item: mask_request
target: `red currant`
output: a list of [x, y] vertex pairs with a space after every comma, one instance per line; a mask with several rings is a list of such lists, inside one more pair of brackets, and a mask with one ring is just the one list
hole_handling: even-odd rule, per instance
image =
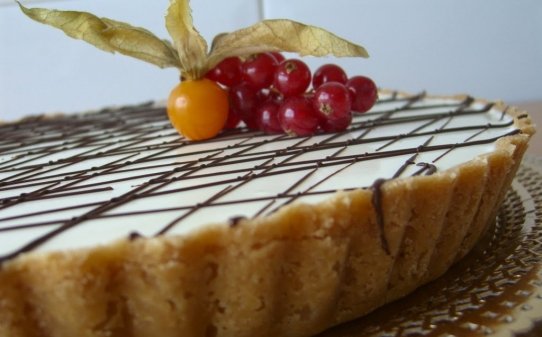
[[356, 112], [362, 113], [370, 110], [375, 103], [378, 97], [378, 92], [377, 88], [375, 84], [370, 78], [363, 76], [354, 76], [347, 81], [346, 86], [350, 92], [351, 96], [352, 104], [352, 110]]
[[265, 89], [263, 89], [258, 92], [258, 99], [260, 103], [261, 104], [262, 104], [268, 101], [272, 101], [280, 105], [283, 101], [283, 97], [280, 93], [275, 90]]
[[277, 64], [279, 64], [283, 61], [285, 60], [284, 54], [283, 56], [280, 52], [270, 52], [270, 54], [274, 57], [277, 62]]
[[268, 88], [272, 83], [275, 70], [277, 66], [277, 62], [271, 53], [262, 53], [249, 57], [242, 65], [242, 75], [244, 81], [245, 81], [257, 89]]
[[259, 102], [257, 91], [253, 87], [247, 83], [241, 83], [229, 89], [230, 110], [232, 110], [244, 121], [248, 128], [253, 129], [257, 129], [256, 117], [255, 112]]
[[331, 120], [343, 119], [347, 116], [351, 115], [351, 100], [349, 91], [343, 84], [336, 82], [327, 82], [320, 86], [315, 92], [312, 100], [314, 108], [324, 119]]
[[290, 135], [306, 136], [314, 134], [318, 128], [319, 120], [317, 114], [314, 110], [311, 101], [304, 97], [300, 96], [294, 96], [289, 98], [279, 107], [278, 114], [278, 118], [283, 130]]
[[302, 61], [297, 59], [290, 59], [284, 61], [279, 64], [276, 70], [273, 83], [276, 89], [280, 91], [286, 97], [298, 95], [304, 93], [310, 84], [311, 74], [309, 67]]
[[224, 129], [232, 129], [236, 128], [241, 120], [241, 116], [237, 110], [232, 109], [231, 104], [230, 105], [227, 121], [226, 119], [226, 124], [224, 125]]
[[348, 78], [345, 72], [342, 68], [337, 65], [333, 64], [325, 64], [318, 68], [314, 74], [312, 82], [313, 88], [316, 89], [325, 83], [330, 82], [338, 82], [344, 84], [347, 82]]
[[257, 117], [256, 118], [258, 125], [259, 129], [267, 133], [280, 133], [283, 131], [280, 123], [278, 119], [278, 114], [279, 104], [272, 100], [268, 100], [268, 101], [259, 106], [256, 112]]
[[217, 65], [212, 69], [208, 71], [205, 77], [221, 84], [229, 87], [233, 86], [241, 82], [241, 68], [242, 64], [241, 60], [237, 57], [230, 57], [224, 59]]
[[346, 130], [349, 125], [351, 124], [352, 118], [352, 114], [348, 114], [348, 115], [342, 117], [342, 118], [330, 120], [331, 119], [322, 119], [320, 122], [320, 128], [325, 132], [338, 132]]

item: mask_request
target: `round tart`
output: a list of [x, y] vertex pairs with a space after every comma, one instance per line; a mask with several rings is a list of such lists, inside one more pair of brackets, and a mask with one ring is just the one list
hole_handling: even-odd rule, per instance
[[0, 336], [142, 336], [309, 336], [329, 327], [360, 316], [409, 293], [446, 272], [452, 264], [467, 254], [488, 228], [512, 180], [534, 130], [527, 115], [501, 103], [492, 103], [465, 96], [447, 97], [381, 92], [379, 101], [370, 112], [356, 115], [348, 131], [303, 137], [257, 133], [239, 127], [203, 143], [183, 140], [171, 128], [164, 109], [150, 104], [61, 117], [38, 117], [1, 125], [0, 168]]

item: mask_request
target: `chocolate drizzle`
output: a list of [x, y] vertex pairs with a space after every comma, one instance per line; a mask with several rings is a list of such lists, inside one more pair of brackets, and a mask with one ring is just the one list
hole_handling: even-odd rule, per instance
[[233, 228], [234, 227], [238, 226], [240, 222], [246, 219], [246, 217], [244, 216], [234, 216], [229, 219], [229, 226]]
[[134, 241], [143, 237], [141, 234], [136, 231], [132, 231], [134, 232], [129, 233], [128, 237], [130, 241]]
[[382, 247], [386, 254], [390, 255], [389, 245], [385, 234], [384, 217], [382, 202], [382, 187], [386, 180], [379, 178], [373, 184], [371, 188], [372, 192], [373, 192], [372, 197], [372, 203], [375, 210], [376, 220], [378, 226], [380, 230], [381, 243]]
[[[359, 164], [398, 157], [401, 162], [393, 175], [383, 178], [388, 179], [411, 175], [432, 175], [439, 169], [437, 162], [456, 149], [492, 143], [501, 137], [518, 133], [511, 120], [498, 110], [493, 124], [482, 118], [479, 124], [456, 123], [464, 117], [488, 115], [494, 105], [475, 103], [471, 96], [461, 100], [432, 101], [423, 94], [405, 97], [393, 93], [388, 97], [380, 100], [372, 112], [356, 116], [348, 131], [308, 137], [292, 137], [285, 135], [267, 135], [242, 128], [226, 131], [219, 137], [202, 142], [192, 143], [178, 136], [171, 127], [163, 108], [155, 108], [149, 104], [58, 118], [29, 118], [18, 123], [1, 125], [0, 156], [0, 240], [17, 231], [40, 230], [27, 241], [18, 243], [16, 248], [6, 252], [0, 248], [0, 263], [32, 250], [81, 226], [90, 226], [96, 221], [133, 216], [173, 214], [167, 221], [158, 221], [152, 233], [141, 234], [135, 225], [124, 235], [132, 241], [144, 236], [163, 235], [175, 229], [201, 210], [236, 205], [261, 203], [261, 207], [247, 217], [269, 214], [298, 199], [332, 194], [338, 190], [329, 184], [344, 171], [355, 169]], [[213, 190], [204, 199], [179, 205], [145, 206], [145, 201], [162, 196], [175, 198], [184, 193], [196, 193], [206, 189]], [[247, 195], [237, 192], [262, 180], [280, 176], [285, 186], [275, 194]], [[383, 227], [381, 186], [385, 180], [377, 180], [372, 184], [373, 200], [379, 226]], [[437, 142], [436, 137], [460, 135], [454, 143]], [[339, 188], [345, 190], [370, 187], [353, 181], [351, 186]], [[389, 253], [389, 248], [382, 228], [382, 248]], [[385, 132], [392, 127], [401, 127], [401, 134]], [[229, 224], [234, 228], [241, 218], [233, 217]], [[70, 198], [78, 198], [84, 202], [63, 203]], [[429, 160], [420, 155], [435, 153]], [[143, 203], [142, 209], [129, 206]], [[130, 188], [118, 190], [120, 184]], [[115, 197], [104, 198], [103, 194]]]

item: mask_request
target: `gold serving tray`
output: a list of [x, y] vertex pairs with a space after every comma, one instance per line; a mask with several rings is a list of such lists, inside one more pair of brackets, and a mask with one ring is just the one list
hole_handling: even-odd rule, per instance
[[331, 329], [317, 336], [320, 337], [412, 337], [416, 336], [453, 337], [475, 336], [524, 337], [542, 336], [542, 158], [526, 156], [499, 212], [493, 227], [475, 250], [442, 277], [418, 290], [402, 300], [389, 304], [367, 316]]

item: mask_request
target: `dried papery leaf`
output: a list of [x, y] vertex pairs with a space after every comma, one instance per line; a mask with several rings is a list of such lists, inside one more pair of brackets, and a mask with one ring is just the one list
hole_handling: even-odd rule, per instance
[[206, 63], [207, 45], [206, 41], [194, 27], [188, 0], [170, 0], [170, 4], [166, 14], [166, 27], [173, 40], [173, 44], [177, 50], [184, 78], [198, 78], [202, 75], [201, 70]]
[[294, 52], [301, 55], [324, 56], [331, 55], [339, 57], [368, 57], [368, 54], [364, 48], [321, 28], [304, 24], [290, 20], [282, 19], [265, 20], [248, 27], [230, 33], [217, 35], [213, 42], [206, 67], [211, 68], [223, 59], [232, 56], [239, 56], [268, 51], [277, 51]]
[[224, 32], [216, 35], [213, 40], [211, 46], [211, 51], [216, 49], [216, 44], [225, 36], [229, 34], [229, 33]]
[[163, 67], [174, 67], [179, 68], [184, 79], [198, 79], [223, 59], [230, 56], [243, 56], [268, 51], [296, 52], [302, 56], [307, 55], [320, 56], [333, 55], [338, 57], [351, 56], [369, 57], [364, 48], [337, 36], [321, 28], [285, 19], [265, 20], [254, 25], [231, 33], [223, 33], [215, 37], [211, 50], [207, 54], [207, 43], [194, 26], [188, 0], [171, 0], [165, 18], [167, 30], [173, 39], [173, 43], [158, 38], [148, 30], [110, 19], [98, 17], [90, 13], [75, 11], [64, 11], [35, 8], [29, 9], [19, 4], [22, 11], [31, 18], [37, 21], [60, 29], [73, 38], [80, 39], [108, 52], [117, 52]]
[[63, 11], [40, 8], [27, 8], [18, 3], [24, 14], [36, 21], [58, 28], [71, 37], [85, 41], [101, 49], [112, 53], [116, 52], [148, 62], [163, 68], [172, 67], [180, 68], [180, 64], [176, 54], [169, 43], [167, 43], [157, 37], [147, 30], [138, 27], [134, 27], [128, 24], [105, 18], [100, 18], [90, 13], [74, 11]]
[[104, 33], [104, 36], [108, 36], [110, 45], [118, 52], [156, 65], [162, 68], [173, 67], [180, 68], [181, 67], [176, 50], [169, 41], [160, 39], [155, 36], [151, 33], [142, 28], [135, 27], [108, 19], [101, 19], [113, 25]]

